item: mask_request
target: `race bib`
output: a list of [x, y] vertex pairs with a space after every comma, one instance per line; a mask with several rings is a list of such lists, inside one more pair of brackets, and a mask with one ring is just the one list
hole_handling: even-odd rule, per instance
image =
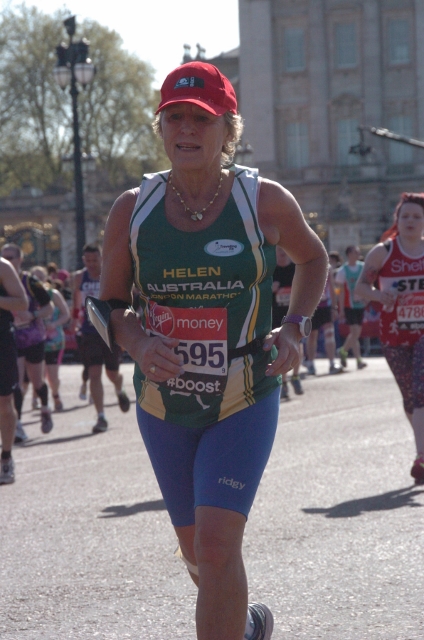
[[396, 311], [397, 321], [400, 330], [407, 330], [411, 331], [424, 329], [424, 292], [422, 293], [418, 293], [402, 295], [399, 295], [397, 299], [397, 307]]
[[223, 308], [179, 308], [162, 306], [151, 302], [146, 311], [146, 330], [149, 335], [159, 335], [180, 340], [179, 345], [174, 348], [174, 352], [183, 357], [183, 367], [186, 372], [177, 378], [173, 378], [158, 384], [175, 392], [190, 394], [222, 395], [226, 387], [228, 371], [227, 324], [227, 310]]
[[279, 288], [277, 292], [275, 297], [277, 305], [282, 306], [289, 306], [290, 302], [291, 287], [281, 287], [283, 288]]

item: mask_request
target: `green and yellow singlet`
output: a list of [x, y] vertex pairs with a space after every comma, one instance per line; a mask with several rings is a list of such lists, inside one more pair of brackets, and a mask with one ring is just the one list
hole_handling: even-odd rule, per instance
[[265, 376], [266, 366], [276, 357], [275, 349], [271, 353], [261, 350], [231, 359], [227, 351], [242, 347], [256, 339], [265, 337], [271, 328], [272, 278], [275, 266], [275, 247], [267, 242], [259, 227], [257, 209], [258, 175], [256, 170], [234, 165], [235, 177], [230, 196], [221, 214], [211, 226], [202, 231], [184, 232], [169, 224], [165, 215], [164, 198], [169, 172], [144, 175], [130, 225], [130, 238], [136, 285], [141, 293], [141, 303], [144, 313], [143, 326], [149, 333], [179, 338], [180, 344], [176, 349], [184, 358], [184, 375], [159, 385], [147, 379], [136, 364], [134, 378], [138, 402], [143, 409], [159, 418], [184, 426], [199, 427], [215, 423], [255, 403], [270, 394], [279, 384], [278, 378]]

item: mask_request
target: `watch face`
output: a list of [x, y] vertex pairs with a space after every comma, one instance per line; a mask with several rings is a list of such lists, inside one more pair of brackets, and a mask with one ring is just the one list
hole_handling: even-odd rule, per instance
[[305, 317], [304, 320], [304, 326], [303, 324], [304, 333], [305, 337], [308, 337], [310, 335], [312, 328], [312, 322], [310, 318], [309, 317]]

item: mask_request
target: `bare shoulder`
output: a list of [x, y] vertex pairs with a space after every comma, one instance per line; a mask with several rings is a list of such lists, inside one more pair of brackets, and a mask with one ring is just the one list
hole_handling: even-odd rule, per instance
[[107, 224], [116, 223], [122, 223], [130, 220], [132, 214], [138, 197], [138, 189], [133, 189], [126, 191], [119, 196], [114, 203], [109, 214]]
[[364, 266], [372, 265], [377, 267], [382, 265], [386, 259], [388, 255], [388, 250], [386, 246], [382, 243], [378, 243], [370, 250], [366, 257]]
[[52, 290], [51, 288], [52, 294], [52, 298], [55, 304], [60, 304], [64, 299], [62, 295], [58, 290], [53, 288]]
[[13, 278], [13, 277], [16, 273], [13, 266], [12, 265], [9, 261], [1, 257], [0, 258], [0, 283], [5, 282], [3, 281], [7, 278]]
[[379, 243], [370, 250], [366, 257], [360, 278], [360, 282], [371, 285], [377, 280], [379, 272], [381, 269], [388, 255], [387, 247], [383, 243]]
[[79, 286], [81, 283], [84, 271], [85, 271], [85, 268], [83, 268], [83, 269], [75, 271], [72, 276], [72, 282], [73, 286]]
[[285, 188], [280, 184], [274, 181], [263, 178], [261, 178], [260, 185], [260, 191], [258, 207], [261, 213], [276, 211], [280, 214], [283, 211], [291, 212], [290, 211], [300, 212], [300, 208], [292, 193]]
[[263, 179], [260, 184], [259, 200], [258, 205], [258, 218], [260, 227], [268, 242], [282, 246], [289, 254], [293, 258], [289, 245], [298, 243], [301, 244], [311, 239], [311, 231], [306, 223], [299, 205], [293, 195], [281, 185], [271, 180]]

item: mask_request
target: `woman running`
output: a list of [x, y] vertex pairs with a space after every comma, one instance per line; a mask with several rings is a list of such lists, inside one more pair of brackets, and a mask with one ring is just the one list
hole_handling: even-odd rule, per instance
[[[273, 627], [272, 613], [264, 604], [248, 603], [247, 581], [242, 556], [242, 543], [246, 521], [273, 443], [280, 401], [280, 377], [299, 363], [299, 340], [310, 331], [310, 317], [321, 296], [327, 274], [327, 256], [322, 243], [306, 223], [296, 199], [278, 183], [259, 178], [257, 170], [232, 164], [232, 158], [242, 130], [235, 92], [228, 79], [209, 63], [194, 61], [176, 68], [164, 81], [154, 127], [162, 139], [172, 170], [144, 176], [140, 187], [126, 192], [115, 202], [106, 225], [100, 299], [109, 303], [113, 336], [136, 362], [135, 380], [139, 426], [179, 541], [181, 554], [198, 589], [196, 617], [198, 640], [270, 640]], [[288, 313], [281, 327], [271, 332], [272, 281], [277, 244], [286, 250], [296, 265]], [[131, 302], [133, 282], [142, 295], [143, 327], [134, 311], [126, 309]]]
[[63, 327], [70, 319], [70, 310], [64, 298], [58, 289], [48, 284], [47, 275], [47, 270], [41, 266], [36, 266], [31, 269], [32, 274], [44, 283], [54, 305], [54, 310], [52, 315], [49, 319], [44, 321], [46, 331], [45, 354], [46, 376], [52, 393], [55, 411], [63, 411], [63, 404], [59, 394], [60, 381], [59, 374], [59, 368], [61, 364], [65, 347], [65, 335]]
[[[362, 273], [355, 290], [360, 297], [367, 301], [376, 301], [382, 304], [380, 319], [380, 338], [384, 354], [402, 394], [404, 409], [413, 429], [416, 447], [416, 458], [410, 471], [417, 485], [424, 483], [424, 238], [424, 193], [403, 193], [394, 213], [394, 225], [383, 235], [382, 242], [373, 247], [367, 256]], [[373, 285], [378, 278], [379, 289]]]

